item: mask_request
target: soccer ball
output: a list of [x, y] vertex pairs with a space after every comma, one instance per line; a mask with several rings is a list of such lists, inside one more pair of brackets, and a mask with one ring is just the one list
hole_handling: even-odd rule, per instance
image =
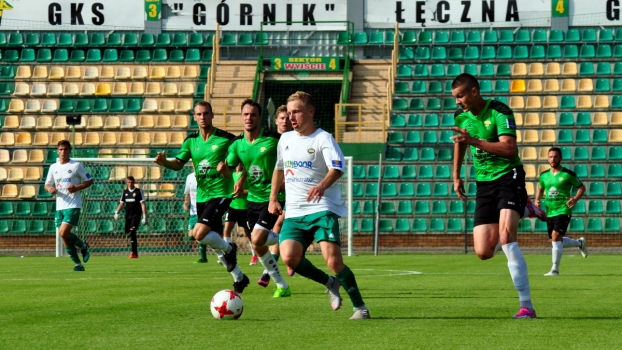
[[221, 320], [222, 319], [238, 319], [242, 315], [243, 309], [243, 301], [240, 295], [236, 292], [232, 290], [221, 290], [214, 295], [210, 304], [210, 309], [214, 318]]

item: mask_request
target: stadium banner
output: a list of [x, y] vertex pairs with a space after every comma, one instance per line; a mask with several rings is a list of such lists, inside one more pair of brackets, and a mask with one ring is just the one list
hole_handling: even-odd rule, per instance
[[146, 20], [149, 21], [157, 21], [160, 19], [161, 9], [161, 0], [145, 0], [145, 6]]
[[[223, 31], [260, 31], [262, 21], [269, 22], [282, 22], [264, 26], [263, 31], [274, 31], [297, 30], [304, 31], [320, 29], [325, 30], [347, 30], [345, 23], [320, 23], [324, 21], [347, 21], [347, 0], [314, 1], [310, 0], [278, 0], [260, 1], [238, 0], [163, 0], [163, 5], [170, 7], [167, 18], [163, 18], [163, 30], [167, 31], [176, 30], [215, 30], [218, 23]], [[289, 24], [285, 22], [296, 22], [307, 21], [315, 24], [293, 23]]]
[[271, 57], [271, 71], [339, 71], [339, 59], [336, 57]]
[[569, 26], [619, 26], [622, 22], [622, 0], [592, 0], [588, 1], [582, 0], [571, 0], [570, 7]]
[[515, 27], [527, 26], [550, 27], [551, 19], [551, 0], [534, 0], [528, 1], [518, 0], [405, 0], [365, 0], [364, 17], [368, 28], [393, 28], [395, 23], [399, 23], [400, 28], [447, 27], [459, 28], [472, 27]]
[[0, 30], [57, 30], [104, 30], [125, 29], [144, 30], [145, 12], [144, 5], [142, 1], [80, 0], [0, 0]]

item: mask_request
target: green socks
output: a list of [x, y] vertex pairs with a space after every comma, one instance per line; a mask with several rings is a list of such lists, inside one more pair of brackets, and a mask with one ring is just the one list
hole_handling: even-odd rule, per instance
[[328, 282], [329, 276], [323, 271], [314, 266], [309, 260], [304, 257], [302, 257], [298, 265], [293, 270], [300, 275], [308, 278], [320, 284], [324, 285]]
[[343, 270], [336, 275], [337, 279], [349, 295], [354, 307], [357, 308], [365, 305], [359, 290], [353, 273], [347, 265]]
[[202, 244], [199, 244], [199, 248], [200, 258], [204, 260], [207, 260], [207, 246]]
[[78, 236], [73, 233], [71, 233], [71, 235], [69, 239], [69, 244], [72, 246], [74, 246], [81, 249], [84, 247], [84, 243], [78, 238]]
[[81, 261], [78, 255], [78, 251], [76, 247], [72, 245], [70, 246], [66, 246], [65, 249], [67, 253], [70, 257], [71, 259], [76, 265], [81, 264]]
[[273, 260], [274, 258], [277, 263], [280, 257], [280, 255], [278, 254], [271, 254], [273, 258]]

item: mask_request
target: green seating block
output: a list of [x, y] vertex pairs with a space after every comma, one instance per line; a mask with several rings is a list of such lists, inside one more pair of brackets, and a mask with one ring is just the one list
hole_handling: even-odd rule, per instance
[[235, 34], [225, 33], [223, 36], [220, 44], [223, 46], [229, 46], [236, 45], [237, 38]]
[[[253, 45], [253, 39], [252, 34], [243, 33], [245, 34], [240, 34], [238, 38], [238, 45], [243, 45], [247, 46], [249, 45]], [[345, 44], [349, 42], [340, 43], [338, 38], [338, 44]]]
[[28, 33], [26, 36], [25, 46], [37, 46], [40, 44], [40, 40], [39, 33]]
[[59, 107], [57, 111], [60, 113], [69, 113], [74, 111], [74, 105], [72, 100], [60, 100], [60, 102]]
[[399, 50], [399, 59], [402, 60], [414, 60], [414, 52], [412, 48], [410, 47], [400, 47]]
[[402, 42], [401, 43], [405, 45], [412, 45], [416, 44], [417, 40], [416, 41], [417, 34], [413, 31], [408, 30], [410, 31], [405, 31], [402, 38]]
[[19, 59], [19, 54], [17, 50], [5, 50], [2, 58], [3, 62], [17, 62]]
[[109, 63], [116, 62], [119, 60], [118, 52], [117, 49], [105, 49], [103, 58], [103, 62]]
[[566, 37], [565, 41], [568, 42], [580, 42], [581, 40], [580, 33], [578, 29], [569, 29], [566, 33]]
[[59, 62], [57, 63], [67, 62], [69, 61], [69, 57], [68, 50], [63, 48], [64, 49], [56, 49], [54, 52], [54, 56], [52, 60], [52, 62]]
[[74, 47], [87, 46], [89, 43], [89, 38], [87, 33], [78, 33], [75, 35], [74, 42]]
[[140, 36], [139, 46], [144, 47], [150, 47], [155, 45], [155, 39], [153, 34], [149, 33], [142, 33]]
[[71, 51], [71, 54], [69, 60], [71, 62], [84, 62], [86, 58], [84, 50], [79, 49], [75, 49]]
[[24, 39], [22, 34], [20, 33], [12, 33], [10, 34], [9, 34], [7, 46], [22, 46], [24, 43]]
[[23, 62], [34, 62], [36, 57], [34, 49], [30, 48], [25, 48], [21, 50], [20, 60], [18, 61]]
[[170, 46], [172, 41], [169, 33], [161, 33], [157, 35], [157, 39], [155, 45], [159, 47], [166, 47]]
[[[255, 34], [254, 40], [254, 44], [257, 45], [269, 45], [269, 36], [267, 32], [259, 32]], [[357, 32], [359, 33], [355, 33], [354, 40], [354, 44], [356, 45], [360, 45], [367, 44], [367, 34], [364, 32]]]
[[102, 57], [100, 49], [90, 49], [87, 51], [86, 60], [84, 61], [89, 62], [100, 62], [102, 59]]
[[121, 51], [119, 61], [122, 62], [133, 62], [135, 59], [134, 52], [135, 51], [126, 49]]
[[[186, 62], [199, 62], [201, 59], [201, 54], [199, 49], [195, 48], [191, 48], [186, 51], [185, 63]], [[171, 56], [173, 56], [173, 53], [171, 53]]]
[[91, 101], [89, 100], [78, 100], [76, 105], [75, 112], [80, 113], [87, 113], [91, 111]]
[[562, 58], [562, 50], [560, 45], [549, 45], [548, 49], [547, 47], [547, 52], [546, 57], [549, 59], [557, 59]]
[[190, 36], [188, 45], [194, 47], [199, 46], [203, 46], [204, 44], [204, 39], [202, 33], [191, 33]]
[[52, 60], [52, 53], [50, 49], [46, 48], [42, 48], [37, 51], [37, 55], [36, 60], [38, 62], [51, 62]]
[[607, 29], [603, 28], [605, 29], [600, 29], [598, 33], [598, 41], [601, 42], [609, 42], [614, 40], [613, 32], [611, 29]]
[[91, 39], [89, 45], [95, 47], [100, 47], [105, 45], [106, 43], [105, 37], [104, 33], [93, 33], [91, 37]]
[[136, 54], [136, 62], [141, 63], [145, 63], [151, 61], [151, 54], [150, 50], [146, 50], [144, 49], [142, 50], [138, 50]]
[[[162, 48], [158, 48], [153, 51], [153, 57], [152, 61], [155, 62], [166, 62], [168, 59], [167, 50]], [[139, 53], [139, 60], [140, 58], [140, 51]]]
[[440, 31], [436, 31], [434, 34], [434, 43], [437, 44], [449, 43], [449, 34], [447, 31], [441, 30]]
[[601, 44], [597, 46], [596, 58], [610, 58], [613, 56], [611, 46], [607, 44]]
[[529, 50], [527, 46], [523, 45], [518, 45], [514, 47], [513, 59], [525, 59], [529, 58]]
[[43, 33], [41, 42], [42, 46], [54, 46], [57, 44], [56, 35], [53, 33]]
[[532, 59], [543, 59], [546, 57], [546, 53], [545, 46], [543, 45], [533, 45], [530, 50], [529, 57]]
[[[611, 197], [612, 196], [618, 196], [622, 195], [622, 187], [620, 183], [621, 182], [608, 182], [606, 188], [606, 192], [607, 196]], [[590, 195], [603, 195], [602, 193], [600, 194], [595, 194], [591, 192], [590, 191]], [[601, 183], [600, 184], [602, 189], [603, 184]], [[593, 182], [589, 185], [591, 186], [594, 182]]]
[[458, 47], [453, 47], [449, 49], [448, 59], [451, 60], [461, 60], [465, 57], [464, 56], [462, 48]]
[[432, 48], [431, 59], [436, 60], [443, 60], [447, 59], [447, 52], [445, 47], [443, 46], [435, 46]]
[[465, 54], [464, 58], [467, 60], [475, 60], [479, 59], [480, 56], [479, 47], [475, 46], [470, 46], [465, 49]]
[[13, 220], [11, 223], [11, 227], [10, 232], [14, 234], [23, 234], [27, 232], [27, 229], [26, 220]]
[[125, 33], [123, 37], [123, 46], [137, 46], [138, 44], [138, 35], [135, 33]]
[[596, 31], [594, 29], [588, 28], [583, 30], [581, 42], [593, 42], [597, 41]]
[[414, 59], [417, 60], [426, 60], [430, 59], [430, 48], [425, 46], [419, 46], [416, 50], [414, 55]]
[[168, 59], [169, 62], [183, 62], [184, 60], [184, 54], [182, 50], [176, 49], [177, 50], [172, 50]]
[[419, 32], [418, 39], [419, 40], [417, 40], [419, 44], [431, 44], [433, 40], [432, 32], [428, 31], [421, 31], [423, 32]]
[[110, 33], [107, 38], [105, 45], [106, 46], [111, 46], [118, 47], [122, 46], [122, 38], [120, 33]]
[[605, 226], [604, 230], [607, 232], [620, 232], [621, 229], [620, 226], [619, 218], [606, 218], [605, 222]]
[[72, 33], [68, 33], [64, 32], [64, 33], [59, 34], [58, 41], [58, 46], [66, 46], [68, 47], [73, 45], [73, 38], [71, 34]]
[[127, 100], [127, 104], [125, 112], [130, 113], [139, 113], [142, 109], [142, 100], [140, 99], [132, 98], [134, 99], [129, 99]]
[[579, 57], [582, 58], [586, 59], [589, 58], [595, 58], [596, 56], [596, 51], [594, 46], [592, 45], [584, 45], [582, 46], [581, 47]]

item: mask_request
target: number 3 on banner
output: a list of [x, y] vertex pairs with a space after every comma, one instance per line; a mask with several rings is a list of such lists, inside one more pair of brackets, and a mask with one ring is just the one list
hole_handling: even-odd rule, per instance
[[151, 18], [156, 18], [158, 14], [157, 7], [157, 5], [155, 4], [149, 4], [148, 7], [149, 7], [149, 11], [148, 16]]
[[274, 61], [274, 70], [280, 70], [281, 68], [281, 60], [280, 58], [276, 58]]
[[557, 0], [556, 11], [561, 14], [565, 13], [564, 2], [564, 0]]

